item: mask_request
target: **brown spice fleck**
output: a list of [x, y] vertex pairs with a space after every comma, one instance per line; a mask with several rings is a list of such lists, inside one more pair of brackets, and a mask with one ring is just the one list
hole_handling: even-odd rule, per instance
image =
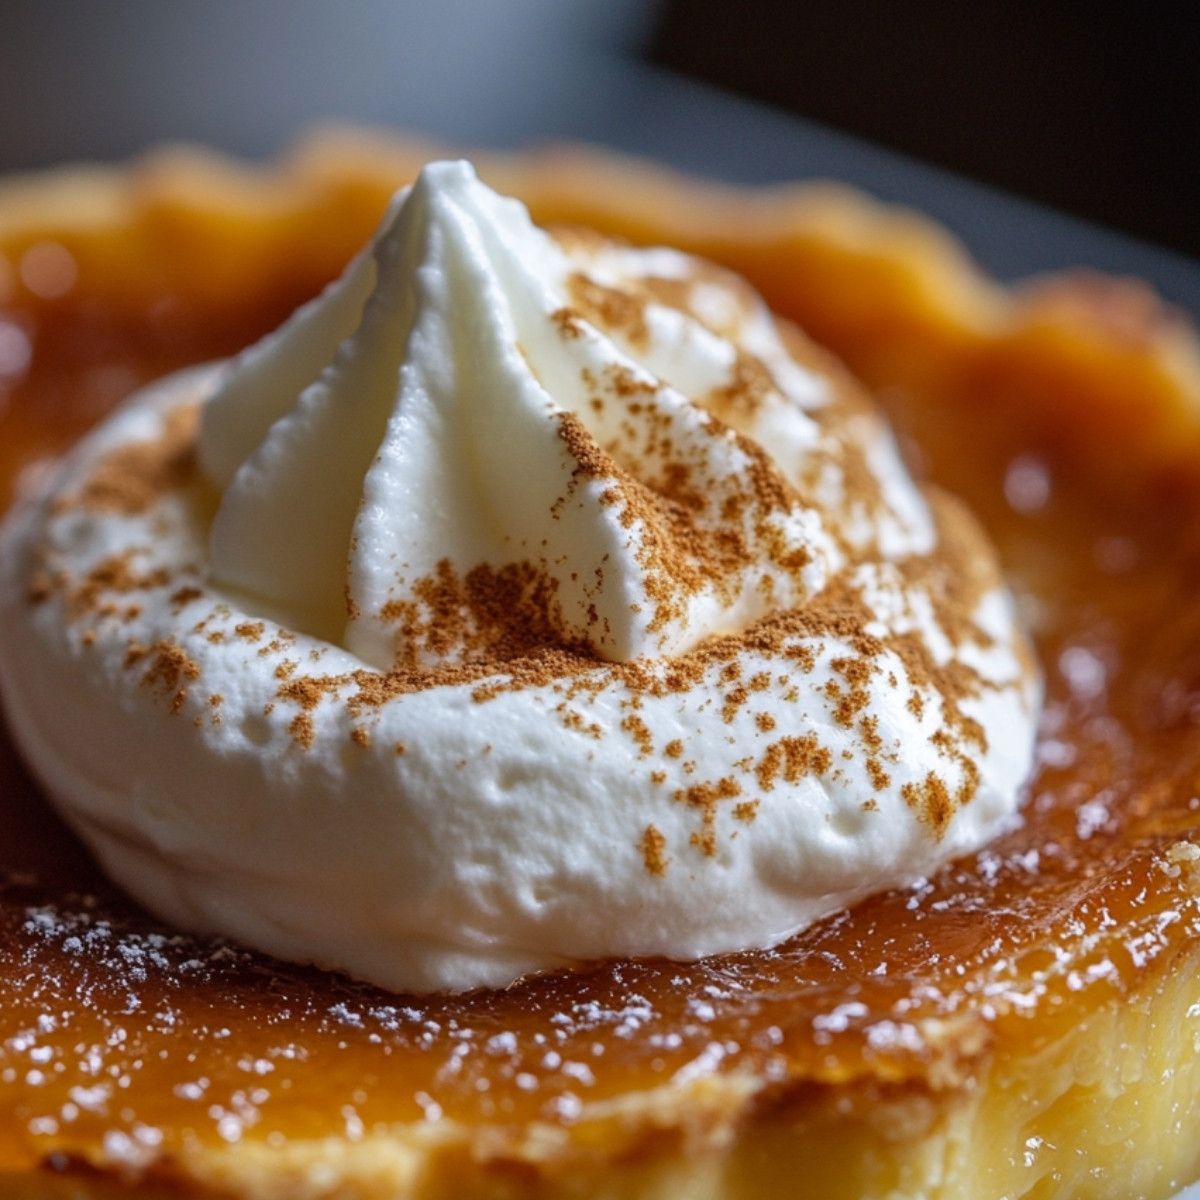
[[788, 647], [784, 654], [786, 658], [797, 663], [805, 673], [810, 673], [815, 669], [816, 657], [813, 647], [804, 643], [798, 643]]
[[807, 775], [819, 775], [829, 771], [833, 763], [832, 755], [828, 748], [821, 744], [816, 734], [811, 732], [803, 735], [783, 737], [768, 746], [755, 770], [757, 782], [763, 791], [773, 791], [776, 781], [781, 777], [788, 783], [795, 783]]
[[311, 714], [307, 711], [302, 711], [295, 716], [289, 726], [289, 732], [294, 741], [305, 749], [311, 748], [315, 737], [315, 726]]
[[557, 327], [561, 336], [565, 338], [576, 339], [582, 337], [584, 330], [584, 319], [581, 313], [569, 307], [562, 307], [551, 313], [551, 319]]
[[753, 418], [761, 407], [764, 400], [775, 388], [774, 380], [769, 370], [756, 356], [740, 350], [735, 360], [729, 381], [709, 394], [703, 401], [704, 407], [730, 424], [736, 426]]
[[826, 693], [834, 704], [833, 717], [838, 724], [846, 728], [852, 727], [857, 716], [871, 702], [870, 684], [876, 669], [866, 658], [854, 658], [840, 657], [832, 660], [830, 665], [846, 682], [848, 689], [844, 690], [832, 681], [826, 685]]
[[149, 647], [135, 646], [132, 642], [126, 658], [127, 668], [146, 658], [150, 659], [149, 665], [142, 677], [142, 683], [161, 693], [170, 694], [170, 711], [175, 714], [181, 709], [188, 695], [187, 684], [200, 678], [200, 668], [174, 640], [160, 639]]
[[640, 844], [646, 871], [654, 876], [661, 877], [665, 875], [670, 861], [666, 854], [666, 837], [654, 824], [648, 824], [645, 830]]
[[622, 334], [632, 345], [645, 347], [649, 338], [645, 317], [645, 301], [630, 290], [611, 288], [599, 283], [583, 273], [577, 272], [568, 277], [567, 286], [574, 307], [583, 317], [610, 334]]
[[877, 791], [882, 791], [891, 786], [891, 778], [876, 758], [872, 757], [866, 760], [866, 768], [873, 788]]
[[173, 608], [179, 610], [196, 600], [204, 597], [204, 591], [200, 588], [189, 584], [178, 589], [170, 598], [170, 602]]
[[737, 687], [725, 695], [721, 712], [721, 717], [726, 724], [731, 724], [734, 720], [742, 705], [746, 704], [750, 694], [746, 687]]
[[653, 753], [653, 739], [650, 729], [642, 719], [634, 714], [630, 714], [623, 719], [620, 726], [623, 731], [628, 732], [639, 748], [640, 757], [647, 757]]
[[691, 835], [690, 843], [701, 850], [706, 857], [713, 857], [716, 853], [716, 813], [720, 801], [736, 798], [742, 794], [741, 786], [731, 777], [725, 777], [714, 782], [696, 784], [674, 792], [674, 800], [699, 809], [702, 814], [702, 829]]
[[179, 491], [193, 478], [196, 471], [194, 453], [198, 406], [189, 405], [171, 410], [164, 419], [163, 432], [157, 440], [123, 445], [99, 459], [77, 493], [60, 497], [53, 508], [56, 513], [76, 508], [86, 511], [132, 516], [144, 513], [165, 496]]
[[908, 805], [929, 828], [936, 839], [940, 840], [944, 834], [954, 813], [954, 803], [943, 781], [931, 771], [920, 784], [907, 783], [902, 786], [901, 795]]
[[485, 663], [493, 672], [508, 660], [525, 656], [542, 646], [569, 644], [560, 610], [557, 580], [532, 562], [511, 563], [497, 568], [483, 564], [460, 577], [446, 558], [438, 563], [434, 575], [418, 581], [411, 589], [412, 599], [390, 601], [378, 615], [395, 629], [396, 663], [397, 670], [431, 669], [424, 664]]
[[66, 606], [68, 618], [73, 621], [88, 616], [121, 616], [124, 611], [109, 598], [113, 593], [124, 595], [136, 592], [155, 590], [167, 586], [171, 580], [171, 573], [163, 567], [141, 572], [134, 569], [133, 562], [142, 552], [132, 549], [102, 559], [93, 565], [79, 583], [75, 584], [64, 574], [56, 576], [52, 580], [56, 588], [62, 587], [66, 592]]
[[867, 750], [873, 754], [877, 753], [883, 748], [883, 743], [878, 731], [878, 718], [872, 715], [861, 718], [858, 727], [863, 743]]

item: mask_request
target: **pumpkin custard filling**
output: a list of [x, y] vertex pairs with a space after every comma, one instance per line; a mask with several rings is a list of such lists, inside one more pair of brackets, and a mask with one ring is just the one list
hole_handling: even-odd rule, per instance
[[[1009, 292], [980, 277], [936, 228], [834, 188], [738, 193], [583, 151], [479, 160], [480, 177], [533, 213], [413, 144], [345, 132], [315, 139], [270, 171], [175, 151], [121, 172], [73, 170], [0, 187], [0, 488], [13, 506], [3, 539], [3, 684], [10, 731], [0, 743], [0, 1178], [14, 1195], [944, 1197], [1170, 1195], [1200, 1174], [1200, 921], [1200, 607], [1200, 357], [1192, 331], [1137, 285], [1078, 275]], [[921, 484], [911, 481], [887, 427], [833, 353], [876, 393]], [[48, 796], [103, 863], [106, 875], [53, 813]], [[72, 451], [78, 436], [132, 392], [136, 395]]]

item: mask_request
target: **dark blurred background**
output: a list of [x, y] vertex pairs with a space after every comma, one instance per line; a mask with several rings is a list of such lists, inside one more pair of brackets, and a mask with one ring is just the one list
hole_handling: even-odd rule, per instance
[[[1150, 275], [1167, 294], [1200, 310], [1192, 265], [1118, 240], [1097, 240], [1086, 226], [1020, 205], [1013, 193], [1200, 258], [1200, 106], [1193, 103], [1200, 52], [1200, 2], [1091, 5], [1052, 0], [996, 0], [992, 4], [896, 0], [0, 0], [0, 171], [71, 159], [120, 159], [167, 138], [188, 138], [252, 157], [277, 153], [304, 125], [331, 116], [414, 130], [463, 145], [510, 146], [558, 136], [591, 139], [711, 175], [754, 183], [819, 174], [843, 177], [887, 199], [919, 205], [956, 229], [990, 268], [1007, 277], [1078, 261]], [[1005, 189], [998, 194], [930, 165]]]
[[897, 0], [664, 0], [648, 48], [653, 61], [1034, 199], [1200, 257], [1200, 3], [1065, 3], [1060, 0], [998, 0], [990, 4]]

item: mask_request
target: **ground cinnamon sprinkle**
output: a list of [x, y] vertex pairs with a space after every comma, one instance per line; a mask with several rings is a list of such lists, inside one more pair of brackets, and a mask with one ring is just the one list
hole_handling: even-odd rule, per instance
[[832, 660], [830, 665], [845, 681], [845, 689], [833, 680], [826, 685], [826, 693], [835, 704], [833, 715], [836, 722], [845, 728], [852, 728], [859, 713], [871, 703], [870, 685], [877, 670], [868, 657], [852, 658], [839, 657]]
[[555, 711], [559, 713], [563, 727], [579, 733], [584, 733], [597, 740], [603, 737], [604, 729], [596, 722], [587, 722], [579, 711], [564, 703], [557, 706]]
[[738, 804], [734, 809], [734, 815], [736, 819], [745, 823], [751, 823], [756, 817], [762, 801], [756, 799], [751, 801], [745, 801]]
[[739, 686], [727, 693], [724, 698], [721, 713], [723, 721], [727, 724], [732, 724], [740, 709], [749, 699], [750, 693], [746, 687]]
[[910, 783], [903, 785], [901, 789], [902, 798], [930, 829], [935, 839], [941, 840], [955, 811], [955, 805], [943, 781], [935, 774], [930, 771], [919, 785]]
[[649, 297], [658, 304], [690, 314], [694, 312], [693, 293], [695, 283], [704, 275], [701, 267], [697, 270], [695, 278], [672, 278], [648, 275], [641, 280], [642, 285]]
[[56, 513], [74, 509], [131, 516], [144, 513], [165, 496], [178, 492], [195, 474], [194, 446], [199, 414], [199, 405], [189, 405], [169, 410], [163, 420], [163, 430], [158, 439], [125, 445], [102, 457], [93, 467], [77, 493], [60, 496], [55, 505]]
[[705, 407], [730, 424], [753, 417], [761, 407], [766, 397], [776, 390], [773, 377], [762, 361], [747, 352], [739, 350], [728, 382], [708, 394], [703, 401]]
[[[570, 500], [582, 481], [618, 479], [622, 474], [615, 461], [592, 437], [583, 421], [574, 413], [565, 411], [554, 414], [559, 428], [559, 436], [566, 445], [575, 465], [566, 492], [555, 505], [565, 504]], [[616, 503], [617, 492], [606, 493], [599, 498], [603, 504]]]
[[529, 562], [512, 563], [496, 568], [482, 563], [460, 578], [447, 558], [438, 562], [435, 574], [412, 585], [412, 599], [391, 601], [382, 608], [379, 616], [394, 629], [398, 669], [418, 669], [430, 662], [488, 663], [493, 666], [524, 655], [541, 646], [569, 643], [558, 597], [559, 583], [553, 576]]
[[128, 668], [148, 658], [150, 662], [142, 678], [143, 684], [159, 692], [170, 696], [170, 711], [175, 714], [181, 709], [188, 696], [188, 684], [199, 679], [201, 673], [199, 665], [175, 642], [169, 639], [160, 639], [149, 647], [143, 647], [135, 643], [131, 644], [125, 663]]
[[[517, 644], [512, 658], [492, 642], [492, 657], [432, 666], [408, 663], [387, 672], [360, 670], [344, 676], [297, 675], [283, 682], [278, 695], [310, 712], [324, 697], [340, 697], [352, 714], [383, 705], [394, 697], [434, 687], [474, 684], [474, 701], [483, 704], [500, 695], [533, 687], [560, 686], [568, 698], [575, 688], [591, 695], [614, 685], [633, 695], [661, 696], [688, 693], [716, 669], [736, 671], [741, 657], [749, 651], [769, 659], [798, 661], [809, 671], [815, 669], [815, 656], [826, 638], [835, 638], [855, 649], [856, 657], [839, 656], [839, 676], [850, 685], [837, 699], [838, 705], [849, 696], [848, 711], [861, 708], [854, 692], [876, 672], [872, 661], [887, 649], [903, 661], [918, 704], [922, 689], [941, 694], [947, 722], [969, 740], [981, 736], [977, 725], [957, 710], [956, 699], [972, 694], [980, 686], [974, 674], [958, 664], [939, 668], [920, 641], [910, 635], [881, 639], [863, 632], [873, 616], [853, 589], [835, 581], [806, 607], [764, 619], [737, 636], [711, 639], [693, 651], [666, 662], [601, 663], [591, 654], [553, 644], [554, 630], [542, 628], [547, 644], [526, 649]], [[812, 735], [780, 739], [763, 753], [752, 773], [765, 792], [780, 778], [793, 782], [806, 772], [818, 774], [832, 769], [832, 754]], [[466, 605], [466, 592], [447, 575], [442, 579], [453, 605]], [[869, 717], [859, 730], [868, 749], [877, 749], [878, 732]], [[756, 728], [770, 733], [778, 722], [772, 713], [756, 714]], [[663, 748], [666, 758], [682, 756], [683, 742], [675, 738]], [[586, 733], [586, 723], [561, 710], [566, 726]], [[770, 677], [761, 672], [750, 682], [754, 692], [768, 686]], [[626, 732], [634, 732], [635, 721], [627, 723]]]
[[802, 735], [782, 737], [767, 747], [754, 771], [759, 787], [765, 792], [772, 792], [778, 779], [782, 777], [786, 783], [794, 784], [807, 775], [820, 775], [832, 769], [833, 757], [829, 749], [821, 744], [815, 732]]
[[866, 760], [866, 768], [872, 787], [879, 792], [891, 787], [891, 777], [884, 769], [876, 758], [872, 757]]
[[180, 610], [196, 600], [202, 598], [205, 594], [201, 588], [190, 585], [179, 588], [169, 599], [173, 609]]
[[637, 746], [641, 757], [647, 757], [653, 753], [653, 740], [650, 730], [644, 721], [633, 713], [623, 718], [620, 728], [629, 734]]
[[140, 615], [112, 602], [111, 596], [158, 590], [167, 586], [172, 582], [172, 574], [163, 567], [141, 572], [134, 569], [134, 563], [141, 555], [141, 551], [130, 549], [100, 560], [78, 581], [74, 581], [64, 571], [46, 577], [53, 591], [64, 591], [67, 620], [73, 621], [96, 616], [123, 617], [128, 620]]
[[645, 347], [650, 340], [645, 317], [645, 298], [636, 294], [629, 288], [613, 288], [604, 286], [580, 271], [568, 277], [567, 288], [572, 304], [588, 320], [611, 334], [623, 335], [633, 346]]
[[551, 313], [550, 318], [557, 328], [561, 337], [571, 339], [582, 337], [585, 329], [585, 320], [582, 314], [574, 309], [564, 306]]
[[651, 824], [646, 827], [642, 837], [641, 846], [645, 867], [648, 873], [660, 877], [665, 875], [670, 860], [666, 857], [666, 838], [655, 825]]
[[716, 781], [697, 784], [676, 791], [672, 799], [700, 810], [702, 815], [702, 829], [691, 835], [690, 843], [701, 850], [706, 857], [714, 857], [717, 849], [716, 832], [716, 816], [720, 801], [735, 799], [742, 794], [742, 787], [734, 778], [727, 776]]
[[277, 697], [298, 704], [305, 713], [311, 713], [326, 696], [336, 696], [342, 685], [342, 680], [346, 677], [315, 677], [311, 676], [293, 677], [289, 673], [279, 687]]
[[865, 748], [872, 753], [877, 753], [883, 748], [883, 741], [878, 732], [878, 718], [872, 715], [861, 718], [858, 724], [858, 730]]
[[305, 749], [311, 749], [315, 739], [315, 724], [311, 715], [308, 711], [303, 711], [295, 716], [289, 726], [289, 732], [292, 738], [297, 744]]

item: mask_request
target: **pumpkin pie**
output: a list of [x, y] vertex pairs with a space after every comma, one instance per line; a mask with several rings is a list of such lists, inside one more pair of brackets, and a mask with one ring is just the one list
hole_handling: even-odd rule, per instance
[[[966, 499], [994, 539], [1035, 638], [1048, 693], [1034, 772], [1020, 827], [911, 887], [874, 896], [775, 947], [682, 963], [642, 958], [526, 977], [505, 990], [407, 997], [172, 929], [144, 914], [111, 886], [48, 809], [6, 740], [0, 742], [0, 997], [0, 1183], [14, 1196], [472, 1197], [477, 1196], [1166, 1197], [1199, 1174], [1200, 1012], [1200, 612], [1192, 599], [1200, 552], [1200, 355], [1193, 331], [1138, 284], [1071, 275], [1008, 291], [982, 276], [940, 229], [838, 187], [727, 190], [585, 150], [480, 160], [483, 177], [527, 202], [538, 220], [589, 226], [638, 242], [672, 244], [732, 266], [878, 392], [920, 472]], [[166, 151], [125, 170], [75, 169], [8, 182], [0, 190], [0, 487], [5, 502], [124, 394], [167, 370], [227, 355], [267, 331], [338, 272], [430, 150], [398, 139], [345, 132], [314, 137], [278, 166], [253, 170], [193, 151]]]

